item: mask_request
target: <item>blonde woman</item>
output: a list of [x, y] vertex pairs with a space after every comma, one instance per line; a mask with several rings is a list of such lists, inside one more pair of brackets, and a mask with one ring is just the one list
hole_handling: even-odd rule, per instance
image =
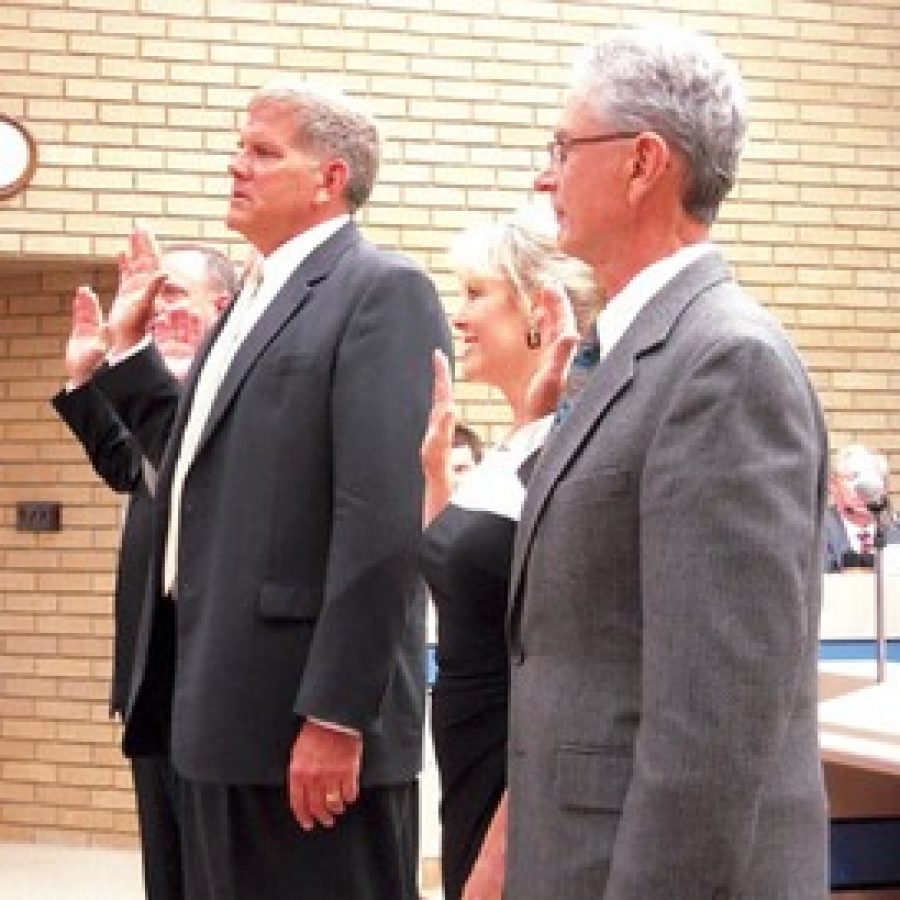
[[557, 384], [577, 334], [574, 309], [588, 313], [595, 300], [595, 286], [586, 267], [557, 251], [555, 223], [532, 209], [495, 224], [484, 224], [462, 233], [451, 250], [463, 293], [462, 306], [452, 319], [460, 350], [457, 369], [465, 380], [497, 387], [510, 405], [513, 423], [501, 442], [453, 489], [449, 458], [455, 419], [447, 358], [436, 352], [434, 406], [421, 453], [426, 479], [421, 565], [433, 594], [438, 614], [437, 677], [433, 693], [432, 724], [441, 788], [442, 862], [445, 900], [499, 898], [502, 888], [506, 776], [508, 664], [504, 628], [511, 549], [528, 473], [551, 426], [552, 416], [535, 413], [535, 406], [554, 407], [555, 395], [538, 404], [531, 390], [539, 372], [555, 372]]

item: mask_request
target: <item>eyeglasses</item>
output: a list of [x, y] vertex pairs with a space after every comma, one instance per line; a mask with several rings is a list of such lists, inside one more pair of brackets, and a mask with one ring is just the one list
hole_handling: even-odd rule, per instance
[[550, 158], [551, 167], [558, 168], [565, 164], [571, 150], [578, 145], [598, 144], [637, 137], [642, 132], [630, 131], [619, 131], [606, 134], [581, 137], [566, 137], [556, 136], [548, 143], [547, 148]]

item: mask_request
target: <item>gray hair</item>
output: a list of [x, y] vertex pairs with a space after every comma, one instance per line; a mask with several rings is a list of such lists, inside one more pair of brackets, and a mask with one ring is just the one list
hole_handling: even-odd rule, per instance
[[206, 287], [210, 290], [226, 294], [230, 297], [235, 296], [237, 285], [237, 276], [234, 265], [230, 259], [221, 252], [214, 248], [207, 245], [192, 242], [168, 243], [162, 249], [162, 255], [182, 253], [196, 253], [203, 259], [206, 283]]
[[602, 42], [584, 48], [573, 69], [572, 94], [585, 101], [609, 126], [627, 131], [654, 131], [681, 154], [688, 170], [682, 205], [688, 214], [707, 225], [715, 220], [719, 206], [733, 186], [746, 130], [746, 100], [738, 69], [720, 53], [708, 38], [684, 29], [669, 27], [618, 31]]
[[452, 244], [450, 253], [452, 265], [459, 271], [466, 271], [486, 277], [500, 277], [508, 281], [523, 304], [540, 289], [562, 290], [571, 302], [579, 331], [594, 314], [598, 299], [597, 285], [591, 269], [582, 262], [561, 252], [557, 243], [557, 224], [550, 214], [538, 206], [527, 206], [498, 222], [478, 224], [463, 231]]
[[861, 472], [871, 471], [873, 467], [883, 480], [887, 479], [889, 472], [889, 466], [887, 458], [882, 454], [870, 450], [862, 444], [848, 444], [835, 451], [833, 459], [832, 470], [835, 474], [852, 479]]
[[250, 106], [271, 103], [289, 106], [295, 113], [297, 144], [319, 154], [340, 158], [347, 164], [349, 172], [345, 198], [352, 212], [365, 204], [371, 194], [377, 174], [380, 156], [379, 136], [375, 120], [368, 112], [337, 89], [293, 79], [279, 79], [268, 83], [258, 90], [251, 99]]

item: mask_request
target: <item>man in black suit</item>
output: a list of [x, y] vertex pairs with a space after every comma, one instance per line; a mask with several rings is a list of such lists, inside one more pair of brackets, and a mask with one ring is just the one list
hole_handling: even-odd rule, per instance
[[[146, 589], [151, 543], [151, 516], [155, 474], [136, 441], [91, 379], [106, 352], [99, 301], [89, 287], [78, 288], [73, 303], [73, 324], [65, 356], [68, 385], [51, 399], [54, 407], [84, 448], [95, 471], [112, 490], [129, 495], [122, 533], [115, 588], [113, 668], [110, 697], [110, 715], [125, 715], [140, 611]], [[199, 340], [235, 291], [234, 268], [226, 257], [210, 249], [191, 245], [173, 245], [161, 256], [161, 280], [154, 298], [154, 315], [151, 326], [159, 352], [172, 372], [182, 377]], [[131, 756], [143, 861], [145, 890], [148, 900], [179, 900], [183, 897], [180, 852], [172, 775], [166, 751]]]
[[[148, 305], [140, 289], [120, 298], [109, 320], [113, 356], [98, 382], [159, 469], [152, 587], [139, 634], [136, 672], [127, 714], [126, 741], [145, 744], [170, 738], [181, 803], [186, 889], [191, 900], [404, 900], [417, 897], [417, 774], [420, 769], [424, 704], [424, 596], [415, 573], [422, 489], [418, 452], [430, 405], [433, 348], [451, 349], [445, 318], [431, 281], [407, 259], [365, 242], [351, 218], [373, 187], [379, 154], [377, 131], [370, 117], [338, 93], [293, 82], [265, 88], [253, 97], [230, 169], [233, 185], [226, 224], [246, 237], [260, 254], [259, 275], [247, 283], [180, 390], [151, 346], [142, 345]], [[137, 252], [132, 261], [136, 280], [151, 269]]]
[[[860, 444], [849, 444], [835, 451], [829, 481], [829, 503], [825, 512], [823, 533], [824, 545], [823, 566], [826, 573], [840, 572], [850, 568], [872, 568], [874, 564], [875, 519], [866, 502], [865, 493], [875, 491], [883, 494], [887, 492], [889, 471], [887, 459], [881, 454], [872, 451]], [[892, 544], [900, 542], [900, 529], [895, 522], [886, 527], [885, 541]], [[864, 485], [864, 491], [857, 490], [860, 483]]]

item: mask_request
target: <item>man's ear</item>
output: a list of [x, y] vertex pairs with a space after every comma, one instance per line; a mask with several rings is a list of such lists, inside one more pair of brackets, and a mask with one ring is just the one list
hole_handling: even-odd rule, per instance
[[321, 170], [321, 182], [316, 194], [316, 200], [323, 203], [344, 197], [349, 179], [349, 167], [343, 159], [335, 158], [324, 164]]
[[634, 200], [641, 200], [666, 176], [677, 177], [673, 169], [673, 157], [671, 151], [663, 138], [652, 132], [644, 132], [637, 136], [629, 162], [630, 172], [629, 195]]
[[221, 314], [228, 306], [233, 298], [226, 292], [219, 292], [214, 299], [214, 305], [217, 315]]

